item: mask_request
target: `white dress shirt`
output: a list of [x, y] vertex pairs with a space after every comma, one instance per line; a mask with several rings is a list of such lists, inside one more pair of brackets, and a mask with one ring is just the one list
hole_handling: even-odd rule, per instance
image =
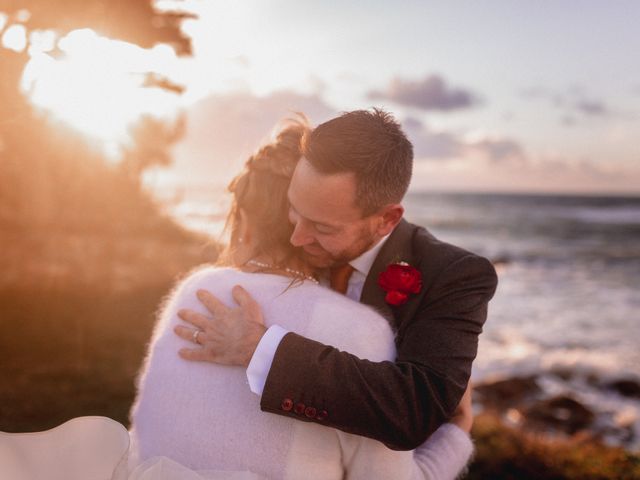
[[[289, 331], [277, 325], [273, 325], [266, 330], [253, 355], [246, 372], [250, 390], [257, 395], [262, 395], [267, 376], [271, 367], [277, 349], [282, 339]], [[371, 248], [348, 263], [355, 269], [350, 277], [345, 295], [349, 298], [359, 302], [367, 276], [378, 254], [390, 235], [390, 232]], [[328, 278], [320, 282], [328, 287]]]

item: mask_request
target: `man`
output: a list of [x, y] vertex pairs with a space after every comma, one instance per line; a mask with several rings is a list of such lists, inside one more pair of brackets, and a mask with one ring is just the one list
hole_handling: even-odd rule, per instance
[[[374, 438], [395, 449], [412, 449], [423, 443], [430, 434], [451, 417], [466, 388], [477, 351], [477, 342], [498, 280], [490, 261], [438, 240], [426, 230], [402, 220], [404, 209], [401, 204], [412, 175], [413, 147], [392, 117], [381, 110], [349, 112], [318, 126], [303, 138], [301, 159], [293, 175], [289, 190], [290, 220], [294, 226], [291, 243], [303, 249], [308, 262], [316, 268], [327, 269], [332, 288], [373, 307], [388, 318], [396, 332], [397, 362], [373, 363], [273, 326], [266, 330], [259, 305], [238, 285], [233, 291], [238, 307], [230, 308], [203, 290], [197, 294], [213, 315], [209, 318], [187, 310], [179, 312], [180, 317], [204, 330], [203, 335], [194, 334], [191, 339], [202, 347], [180, 351], [182, 358], [245, 366], [251, 390], [261, 396], [261, 410], [330, 426], [351, 433]], [[176, 331], [186, 338], [194, 333], [183, 328]]]

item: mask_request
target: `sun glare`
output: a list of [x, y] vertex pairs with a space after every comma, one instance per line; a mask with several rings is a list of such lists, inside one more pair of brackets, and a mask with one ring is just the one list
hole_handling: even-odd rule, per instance
[[143, 114], [158, 116], [170, 116], [179, 106], [179, 100], [175, 95], [158, 88], [147, 88], [143, 86], [146, 72], [165, 73], [176, 57], [171, 47], [160, 46], [147, 50], [126, 42], [116, 41], [100, 36], [90, 29], [74, 30], [59, 40], [57, 45], [62, 54], [55, 58], [47, 52], [51, 47], [52, 39], [49, 33], [40, 31], [36, 37], [31, 36], [30, 59], [24, 72], [21, 86], [34, 104], [101, 142], [109, 154], [117, 155], [117, 146], [128, 142], [127, 128]]
[[2, 36], [2, 45], [6, 48], [17, 52], [21, 52], [26, 48], [27, 40], [26, 28], [22, 25], [11, 25], [4, 33]]
[[8, 15], [2, 12], [0, 12], [0, 32], [3, 30], [7, 23], [8, 19]]

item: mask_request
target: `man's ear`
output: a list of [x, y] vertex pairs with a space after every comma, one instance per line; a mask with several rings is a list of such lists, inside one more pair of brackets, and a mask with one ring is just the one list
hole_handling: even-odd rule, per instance
[[398, 224], [402, 218], [404, 213], [404, 207], [400, 204], [391, 204], [381, 208], [378, 215], [379, 222], [377, 228], [377, 233], [381, 236], [385, 236], [391, 232]]

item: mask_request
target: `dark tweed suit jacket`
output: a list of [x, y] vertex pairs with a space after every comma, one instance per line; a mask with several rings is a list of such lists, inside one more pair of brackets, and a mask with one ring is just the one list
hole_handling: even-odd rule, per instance
[[[395, 229], [378, 255], [365, 282], [360, 302], [373, 306], [389, 319], [396, 333], [397, 362], [370, 362], [292, 333], [286, 335], [277, 349], [261, 399], [262, 410], [322, 424], [348, 432], [376, 439], [395, 449], [413, 449], [419, 445], [453, 413], [466, 387], [477, 351], [478, 339], [487, 316], [487, 304], [495, 292], [497, 281], [495, 270], [489, 261], [455, 246], [441, 242], [424, 229], [403, 220]], [[424, 285], [420, 293], [411, 296], [408, 302], [397, 307], [386, 304], [385, 293], [377, 284], [378, 275], [391, 263], [405, 261], [421, 271]]]

